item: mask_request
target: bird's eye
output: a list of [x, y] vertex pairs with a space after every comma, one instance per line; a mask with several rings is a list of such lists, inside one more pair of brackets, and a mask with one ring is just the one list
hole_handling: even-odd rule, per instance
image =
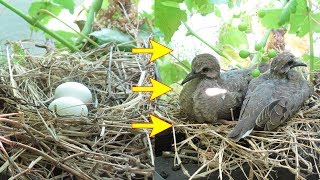
[[291, 61], [290, 61], [286, 64], [290, 66], [295, 62]]
[[204, 68], [203, 67], [202, 72], [207, 73], [205, 72], [209, 72], [209, 68]]

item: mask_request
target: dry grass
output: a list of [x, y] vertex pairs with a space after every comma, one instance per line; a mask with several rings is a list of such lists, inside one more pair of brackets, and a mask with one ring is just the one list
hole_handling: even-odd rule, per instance
[[[147, 115], [152, 107], [148, 99], [148, 94], [131, 93], [131, 85], [137, 85], [148, 84], [149, 70], [153, 65], [146, 66], [146, 58], [119, 51], [112, 43], [103, 47], [84, 53], [73, 54], [56, 51], [52, 51], [43, 57], [21, 56], [10, 52], [8, 47], [7, 54], [8, 61], [0, 66], [0, 104], [1, 108], [0, 127], [0, 174], [5, 174], [14, 179], [75, 179], [99, 179], [103, 178], [124, 179], [147, 179], [152, 176], [154, 168], [152, 141], [148, 136], [148, 131], [134, 130], [130, 127], [132, 122], [148, 121]], [[51, 102], [55, 88], [62, 83], [68, 81], [75, 81], [85, 84], [93, 94], [93, 104], [87, 104], [89, 111], [89, 116], [80, 118], [68, 117], [59, 117], [47, 109], [47, 105]], [[23, 60], [16, 64], [15, 59]]]
[[[174, 133], [181, 132], [186, 135], [186, 139], [178, 143], [174, 138], [173, 152], [164, 152], [164, 157], [174, 157], [174, 165], [180, 165], [182, 170], [190, 179], [204, 177], [214, 172], [218, 172], [220, 180], [225, 175], [230, 179], [237, 178], [231, 176], [231, 172], [240, 168], [247, 179], [270, 179], [270, 173], [277, 168], [285, 168], [295, 175], [297, 179], [303, 179], [308, 175], [312, 173], [318, 174], [318, 179], [320, 177], [320, 99], [314, 96], [309, 100], [298, 114], [289, 122], [278, 130], [274, 132], [256, 131], [239, 143], [236, 143], [226, 137], [233, 125], [190, 124], [178, 116], [178, 103], [173, 103], [167, 104], [167, 108], [159, 109], [156, 114], [174, 124]], [[186, 160], [197, 161], [200, 167], [193, 175], [184, 167], [182, 162]], [[245, 163], [249, 164], [250, 173], [246, 175], [243, 165]]]
[[[192, 178], [204, 177], [213, 172], [219, 172], [220, 178], [225, 175], [232, 179], [231, 172], [247, 163], [251, 169], [247, 179], [267, 179], [272, 171], [279, 166], [291, 171], [297, 178], [304, 179], [306, 174], [315, 173], [319, 174], [320, 142], [320, 100], [314, 96], [292, 120], [275, 132], [256, 131], [249, 137], [238, 143], [228, 140], [226, 136], [232, 127], [227, 125], [190, 124], [179, 117], [178, 94], [172, 94], [167, 97], [167, 101], [156, 101], [151, 104], [148, 100], [149, 94], [131, 93], [131, 85], [137, 85], [148, 84], [148, 77], [152, 75], [153, 69], [152, 65], [146, 65], [147, 59], [117, 51], [113, 44], [85, 53], [69, 54], [54, 51], [43, 57], [23, 56], [23, 63], [13, 63], [17, 56], [8, 52], [9, 61], [0, 68], [0, 103], [2, 116], [0, 118], [0, 173], [9, 175], [12, 179], [71, 179], [75, 177], [79, 179], [100, 179], [104, 177], [119, 179], [146, 179], [152, 176], [154, 163], [152, 141], [148, 136], [148, 132], [141, 130], [132, 130], [130, 123], [135, 122], [148, 121], [147, 115], [151, 112], [174, 125], [173, 132], [183, 132], [187, 138], [181, 142], [173, 141], [174, 154], [165, 153], [165, 155], [174, 157], [175, 164], [180, 164], [185, 174]], [[68, 81], [76, 81], [85, 84], [92, 92], [94, 96], [94, 104], [88, 104], [89, 110], [89, 116], [85, 118], [59, 117], [46, 108], [52, 99], [54, 90], [59, 84]], [[186, 159], [197, 161], [200, 165], [199, 170], [191, 175], [181, 162]]]

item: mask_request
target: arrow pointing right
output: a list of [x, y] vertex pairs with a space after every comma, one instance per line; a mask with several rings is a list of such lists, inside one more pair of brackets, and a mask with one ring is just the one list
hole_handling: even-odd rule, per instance
[[132, 124], [132, 128], [152, 128], [152, 133], [151, 131], [150, 137], [152, 137], [161, 132], [173, 126], [170, 124], [155, 116], [150, 114], [151, 115], [149, 115], [153, 123], [134, 123]]

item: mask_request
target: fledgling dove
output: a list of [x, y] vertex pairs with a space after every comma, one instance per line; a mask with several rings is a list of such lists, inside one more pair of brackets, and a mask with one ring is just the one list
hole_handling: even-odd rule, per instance
[[257, 78], [253, 79], [250, 83], [242, 106], [238, 123], [228, 135], [228, 137], [236, 141], [249, 135], [255, 127], [261, 128], [265, 130], [273, 130], [291, 118], [300, 108], [313, 92], [313, 89], [300, 73], [292, 69], [293, 68], [299, 66], [306, 66], [306, 64], [296, 61], [296, 58], [289, 52], [281, 52], [273, 60], [271, 64], [270, 72], [264, 74]]
[[204, 122], [216, 122], [220, 119], [227, 120], [232, 120], [232, 110], [235, 117], [239, 114], [240, 108], [246, 92], [249, 82], [252, 78], [251, 74], [251, 70], [240, 69], [232, 70], [222, 73], [220, 73], [220, 66], [218, 60], [213, 56], [209, 54], [200, 54], [195, 57], [192, 62], [192, 72], [188, 74], [181, 84], [185, 84], [183, 89], [180, 94], [179, 100], [182, 114], [191, 120], [195, 120], [201, 123]]

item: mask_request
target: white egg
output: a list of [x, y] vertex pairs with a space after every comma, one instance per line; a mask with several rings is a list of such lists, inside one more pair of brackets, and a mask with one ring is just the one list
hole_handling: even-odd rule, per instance
[[50, 103], [49, 107], [48, 107], [51, 111], [55, 111], [59, 116], [87, 116], [88, 114], [88, 109], [86, 105], [80, 100], [76, 98], [72, 97], [61, 97], [57, 99], [56, 99]]
[[58, 86], [55, 91], [54, 98], [56, 99], [62, 97], [74, 97], [80, 100], [85, 103], [89, 103], [92, 102], [92, 95], [90, 91], [87, 87], [80, 83], [76, 82], [67, 82]]

